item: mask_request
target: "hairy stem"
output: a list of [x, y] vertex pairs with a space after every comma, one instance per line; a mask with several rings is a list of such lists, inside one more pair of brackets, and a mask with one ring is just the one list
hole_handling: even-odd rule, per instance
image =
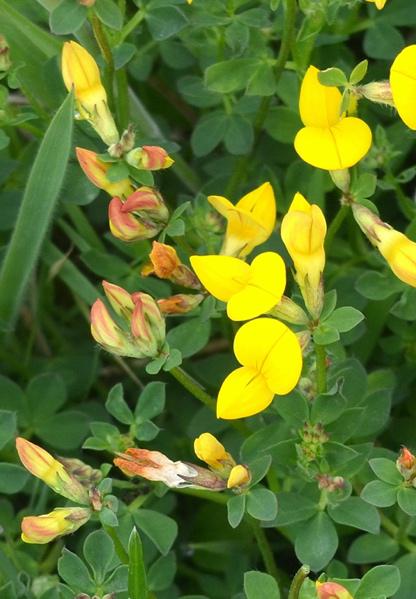
[[274, 577], [277, 581], [279, 578], [279, 574], [274, 558], [272, 550], [263, 528], [260, 527], [259, 521], [252, 518], [250, 518], [250, 522], [253, 532], [255, 538], [265, 566], [267, 573]]
[[308, 575], [310, 571], [310, 567], [307, 565], [302, 565], [298, 571], [293, 579], [289, 590], [288, 599], [298, 599], [302, 585], [305, 579]]
[[216, 404], [215, 399], [211, 396], [188, 374], [180, 367], [173, 367], [169, 372], [175, 379], [197, 399], [200, 401], [210, 409], [214, 411]]
[[316, 366], [316, 374], [317, 392], [318, 394], [325, 393], [327, 389], [326, 364], [326, 353], [325, 346], [317, 344], [315, 344]]

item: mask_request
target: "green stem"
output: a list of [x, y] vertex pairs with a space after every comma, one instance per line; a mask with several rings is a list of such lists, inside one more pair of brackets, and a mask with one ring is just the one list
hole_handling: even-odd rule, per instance
[[101, 22], [95, 13], [92, 11], [91, 18], [91, 22], [94, 35], [103, 57], [106, 64], [106, 81], [107, 85], [108, 101], [110, 109], [113, 109], [114, 105], [114, 95], [113, 91], [114, 75], [114, 62], [112, 52], [106, 35], [103, 29]]
[[106, 533], [110, 536], [113, 541], [115, 550], [118, 556], [122, 563], [127, 564], [129, 563], [129, 557], [122, 544], [114, 528], [110, 526], [103, 526]]
[[119, 38], [119, 43], [123, 42], [128, 36], [140, 23], [144, 19], [145, 15], [144, 9], [139, 9], [136, 13], [126, 24], [121, 31]]
[[253, 533], [255, 538], [265, 566], [267, 573], [274, 577], [277, 580], [279, 580], [279, 573], [274, 559], [272, 550], [263, 528], [260, 527], [259, 521], [252, 518], [250, 518], [250, 523], [252, 527]]
[[349, 205], [342, 205], [339, 210], [335, 217], [332, 221], [328, 229], [325, 241], [325, 248], [328, 253], [331, 246], [335, 236], [348, 214], [350, 210]]
[[300, 592], [302, 586], [305, 579], [308, 575], [310, 571], [310, 567], [307, 565], [302, 565], [300, 569], [297, 572], [295, 576], [292, 581], [292, 583], [289, 590], [288, 599], [298, 599]]
[[116, 72], [117, 94], [117, 104], [116, 108], [117, 112], [117, 119], [120, 130], [123, 131], [127, 128], [129, 122], [130, 114], [129, 99], [128, 86], [127, 73], [125, 69], [120, 69]]
[[318, 394], [325, 393], [327, 389], [326, 370], [326, 351], [324, 345], [315, 344], [316, 364], [316, 374], [317, 392]]
[[399, 527], [392, 522], [380, 509], [379, 511], [381, 522], [381, 526], [387, 531], [392, 538], [398, 542], [404, 548], [408, 551], [412, 553], [416, 553], [416, 544], [409, 539], [407, 535], [403, 535]]
[[[277, 85], [282, 75], [289, 56], [294, 35], [295, 29], [297, 9], [297, 4], [296, 0], [286, 0], [286, 7], [284, 25], [280, 47], [278, 56], [276, 60], [274, 72], [275, 76], [275, 84]], [[232, 196], [239, 184], [247, 178], [248, 172], [248, 167], [252, 152], [242, 157], [241, 157], [237, 163], [235, 170], [227, 186], [225, 196]], [[260, 138], [263, 126], [269, 111], [273, 96], [263, 98], [254, 121], [255, 139], [253, 146], [253, 152]]]
[[195, 380], [180, 367], [173, 367], [169, 372], [175, 379], [197, 399], [210, 409], [215, 411], [216, 407], [215, 399], [208, 394]]

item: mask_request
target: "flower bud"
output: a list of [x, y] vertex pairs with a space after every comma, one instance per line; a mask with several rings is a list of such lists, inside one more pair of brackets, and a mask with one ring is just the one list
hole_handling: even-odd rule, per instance
[[340, 189], [344, 194], [348, 192], [350, 188], [350, 184], [351, 180], [349, 170], [347, 169], [340, 169], [338, 170], [330, 170], [329, 173], [333, 182], [339, 190]]
[[68, 458], [59, 456], [59, 462], [61, 462], [68, 473], [79, 481], [84, 486], [88, 489], [89, 488], [99, 483], [103, 476], [101, 471], [93, 468], [80, 460], [75, 458]]
[[170, 280], [172, 283], [193, 289], [200, 289], [201, 285], [198, 279], [191, 269], [182, 263], [175, 249], [169, 245], [154, 241], [152, 245], [152, 250], [149, 256], [152, 267], [146, 265], [141, 273], [145, 276], [154, 272], [160, 278]]
[[316, 580], [316, 588], [317, 594], [319, 599], [353, 599], [352, 595], [344, 587], [337, 583], [333, 582], [328, 582], [322, 583]]
[[151, 238], [158, 234], [160, 230], [160, 226], [150, 222], [142, 220], [133, 214], [123, 210], [123, 203], [118, 197], [114, 197], [109, 204], [108, 211], [109, 225], [111, 232], [116, 238], [126, 242], [133, 242]]
[[306, 325], [309, 323], [309, 319], [307, 315], [304, 310], [291, 299], [287, 296], [283, 296], [280, 302], [274, 307], [270, 310], [269, 314], [284, 321], [297, 325]]
[[210, 433], [204, 433], [194, 440], [194, 451], [197, 457], [202, 461], [206, 462], [213, 470], [217, 470], [222, 472], [226, 469], [229, 474], [231, 468], [235, 465], [235, 463], [231, 455], [227, 452], [222, 444]]
[[58, 508], [47, 514], [39, 516], [32, 516], [24, 517], [21, 524], [22, 532], [21, 538], [24, 542], [32, 544], [45, 544], [61, 536], [69, 534], [75, 531], [89, 520], [91, 512], [88, 508]]
[[130, 165], [138, 169], [150, 170], [150, 171], [168, 168], [174, 163], [174, 161], [163, 148], [156, 146], [143, 146], [132, 150], [127, 154], [126, 159]]
[[250, 471], [246, 467], [242, 465], [237, 465], [232, 468], [227, 483], [227, 487], [228, 489], [232, 488], [241, 487], [245, 486], [250, 483], [251, 477]]
[[162, 314], [167, 315], [184, 314], [190, 312], [202, 302], [205, 296], [202, 294], [196, 294], [192, 295], [186, 294], [177, 294], [166, 298], [157, 300], [157, 302]]
[[416, 475], [416, 458], [406, 447], [402, 447], [398, 458], [396, 461], [396, 466], [400, 473], [406, 481], [413, 479]]
[[55, 459], [47, 451], [23, 438], [17, 436], [16, 441], [16, 448], [20, 459], [25, 468], [33, 475], [40, 479], [57, 493], [66, 498], [81, 504], [87, 504], [89, 503], [87, 490], [83, 487], [79, 481], [69, 474], [61, 462]]
[[391, 88], [389, 81], [385, 80], [386, 81], [372, 82], [365, 85], [357, 87], [357, 92], [360, 96], [365, 98], [373, 102], [386, 105], [393, 106], [394, 108], [394, 103], [393, 96]]
[[132, 295], [135, 306], [133, 312], [131, 320], [131, 332], [133, 336], [135, 344], [140, 348], [143, 356], [154, 357], [158, 355], [165, 345], [166, 333], [165, 321], [161, 313], [157, 302], [148, 294], [137, 292]]
[[318, 482], [318, 487], [320, 490], [324, 489], [330, 492], [334, 492], [338, 490], [342, 490], [345, 486], [345, 481], [343, 477], [337, 476], [333, 477], [327, 474], [317, 474], [316, 478]]
[[64, 42], [62, 54], [62, 74], [66, 88], [70, 91], [73, 89], [79, 118], [87, 120], [106, 144], [111, 145], [118, 141], [119, 135], [113, 118], [108, 106], [106, 92], [101, 82], [98, 66], [92, 56], [80, 45], [74, 41]]
[[104, 303], [98, 298], [92, 306], [90, 314], [91, 328], [91, 333], [96, 342], [102, 346], [107, 351], [114, 354], [123, 356], [140, 357], [136, 355], [134, 349], [127, 336], [117, 324], [113, 320]]
[[91, 7], [95, 4], [96, 0], [78, 0], [79, 4], [87, 7]]
[[123, 204], [122, 211], [126, 213], [135, 213], [141, 218], [148, 220], [154, 225], [159, 224], [159, 231], [168, 222], [169, 216], [169, 212], [161, 194], [154, 188], [146, 186], [142, 186], [129, 195], [125, 202]]
[[135, 140], [135, 133], [133, 125], [130, 124], [127, 128], [123, 133], [119, 141], [108, 148], [108, 152], [110, 156], [117, 158], [122, 157], [125, 153], [129, 151], [133, 148]]
[[76, 147], [76, 155], [79, 163], [84, 173], [91, 182], [97, 187], [106, 191], [108, 195], [126, 197], [133, 192], [133, 187], [130, 180], [126, 178], [116, 182], [112, 182], [108, 179], [106, 174], [112, 163], [107, 163], [99, 159], [95, 152], [82, 148]]
[[132, 298], [131, 294], [121, 287], [103, 280], [102, 285], [106, 296], [115, 312], [127, 320], [130, 320], [135, 305]]
[[11, 66], [11, 62], [9, 48], [8, 44], [5, 38], [0, 34], [0, 72], [4, 72], [9, 70]]

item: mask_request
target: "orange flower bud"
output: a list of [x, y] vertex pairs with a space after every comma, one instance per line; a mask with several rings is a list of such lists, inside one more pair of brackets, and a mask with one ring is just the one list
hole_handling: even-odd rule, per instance
[[157, 226], [153, 223], [141, 220], [133, 214], [126, 212], [123, 208], [123, 203], [118, 197], [114, 197], [109, 203], [108, 212], [110, 230], [114, 237], [126, 242], [133, 242], [154, 237], [160, 230], [160, 226]]
[[72, 533], [88, 521], [91, 516], [91, 510], [84, 508], [74, 508], [58, 508], [47, 514], [39, 516], [32, 516], [24, 517], [21, 524], [22, 532], [21, 538], [24, 542], [32, 544], [45, 544], [61, 536]]
[[202, 294], [196, 294], [192, 295], [186, 294], [177, 294], [166, 298], [157, 300], [158, 305], [162, 313], [166, 315], [183, 314], [190, 312], [202, 302], [205, 296]]
[[156, 146], [144, 146], [142, 147], [133, 149], [127, 154], [126, 159], [128, 163], [138, 169], [150, 170], [150, 171], [168, 168], [174, 163], [174, 161], [163, 148]]
[[107, 177], [106, 174], [112, 163], [107, 163], [99, 159], [95, 152], [82, 148], [76, 147], [76, 156], [81, 167], [88, 179], [97, 187], [106, 191], [109, 195], [126, 197], [133, 192], [133, 187], [131, 181], [127, 178], [112, 183]]
[[16, 448], [23, 466], [33, 475], [40, 479], [56, 492], [62, 496], [78, 503], [85, 504], [89, 504], [88, 492], [77, 479], [70, 475], [62, 463], [57, 460], [42, 448], [21, 437], [16, 437]]
[[135, 213], [142, 218], [152, 221], [154, 225], [159, 224], [159, 231], [165, 223], [167, 223], [169, 216], [169, 212], [161, 194], [157, 192], [157, 190], [151, 187], [142, 186], [129, 195], [125, 202], [123, 204], [122, 211], [126, 213]]
[[141, 273], [145, 276], [154, 272], [159, 278], [171, 280], [175, 284], [194, 289], [201, 289], [200, 282], [192, 270], [182, 263], [175, 249], [169, 245], [154, 241], [152, 245], [152, 250], [149, 256], [153, 267], [149, 269], [149, 265], [145, 265]]
[[319, 599], [353, 599], [352, 595], [341, 585], [337, 583], [333, 582], [328, 582], [322, 583], [317, 580], [316, 585], [317, 594]]
[[396, 461], [396, 466], [400, 473], [406, 481], [415, 479], [416, 473], [416, 458], [406, 447], [402, 447], [398, 458]]

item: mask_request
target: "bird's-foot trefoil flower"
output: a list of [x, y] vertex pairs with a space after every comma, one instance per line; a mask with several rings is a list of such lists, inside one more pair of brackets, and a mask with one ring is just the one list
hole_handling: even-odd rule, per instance
[[234, 340], [234, 352], [237, 359], [242, 366], [230, 373], [224, 381], [218, 394], [217, 411], [217, 417], [225, 419], [233, 419], [247, 417], [258, 413], [267, 408], [273, 400], [275, 394], [284, 395], [288, 393], [297, 385], [302, 369], [302, 354], [299, 342], [295, 334], [284, 324], [271, 318], [258, 318], [243, 325], [238, 331]]
[[169, 218], [169, 212], [161, 195], [155, 188], [143, 186], [137, 189], [124, 200], [119, 197], [113, 198], [109, 205], [109, 223], [112, 234], [119, 239], [128, 242], [137, 241], [154, 237], [162, 230], [167, 223]]
[[372, 139], [371, 131], [365, 122], [355, 117], [348, 117], [341, 113], [342, 95], [336, 87], [325, 86], [319, 82], [317, 68], [310, 66], [305, 74], [301, 88], [299, 104], [300, 115], [304, 126], [297, 134], [294, 142], [296, 151], [303, 160], [315, 167], [331, 171], [346, 169], [354, 165], [364, 157], [370, 148]]
[[150, 295], [139, 292], [131, 294], [119, 286], [103, 281], [103, 287], [107, 298], [118, 317], [120, 324], [116, 323], [102, 300], [97, 299], [91, 309], [91, 333], [95, 340], [107, 351], [117, 355], [139, 358], [153, 358], [158, 356], [166, 350], [165, 331], [165, 322], [157, 303]]
[[83, 148], [77, 147], [76, 150], [76, 155], [79, 163], [86, 177], [97, 187], [105, 191], [112, 196], [118, 196], [126, 199], [134, 190], [132, 183], [129, 178], [127, 178], [114, 182], [110, 181], [107, 176], [107, 172], [111, 165], [111, 163], [102, 161], [95, 152]]
[[251, 479], [251, 474], [248, 468], [240, 464], [233, 467], [229, 475], [227, 482], [227, 489], [240, 489], [246, 486], [250, 483]]
[[292, 202], [288, 212], [283, 219], [281, 227], [281, 236], [287, 250], [293, 261], [296, 273], [295, 277], [300, 289], [309, 313], [315, 318], [319, 317], [323, 304], [323, 284], [322, 275], [325, 264], [325, 257], [324, 244], [327, 227], [323, 212], [317, 205], [311, 204], [298, 192]]
[[162, 482], [167, 486], [171, 488], [192, 487], [202, 488], [206, 490], [219, 491], [225, 488], [226, 484], [219, 476], [207, 469], [185, 462], [178, 461], [174, 462], [160, 452], [134, 448], [129, 448], [123, 453], [118, 454], [113, 463], [126, 475], [131, 477], [139, 476], [148, 480], [158, 482]]
[[200, 294], [177, 294], [166, 298], [157, 300], [158, 305], [163, 315], [175, 315], [188, 313], [197, 307], [204, 299], [206, 295]]
[[376, 8], [380, 10], [383, 9], [387, 1], [388, 0], [367, 0], [367, 2], [370, 2], [375, 4]]
[[153, 274], [162, 279], [166, 279], [177, 285], [193, 289], [200, 290], [201, 286], [198, 279], [189, 267], [182, 263], [176, 251], [173, 247], [166, 244], [154, 241], [152, 245], [152, 249], [149, 255], [150, 262], [143, 267], [141, 274], [145, 276]]
[[247, 194], [234, 205], [227, 198], [220, 196], [209, 196], [208, 201], [227, 221], [227, 226], [221, 254], [245, 258], [254, 248], [267, 240], [274, 230], [276, 218], [276, 203], [273, 189], [270, 183], [266, 182]]
[[164, 149], [158, 146], [142, 146], [131, 150], [126, 157], [127, 163], [138, 169], [144, 170], [155, 171], [168, 168], [173, 165], [174, 161]]
[[353, 599], [352, 595], [348, 591], [345, 587], [337, 583], [333, 582], [323, 582], [316, 581], [316, 587], [317, 595], [319, 599]]
[[283, 259], [275, 252], [265, 252], [255, 257], [250, 265], [240, 259], [234, 257], [217, 255], [207, 256], [194, 256], [190, 258], [191, 264], [199, 279], [208, 292], [218, 299], [227, 303], [227, 314], [231, 320], [247, 320], [267, 312], [280, 302], [286, 285], [286, 272]]
[[377, 247], [379, 251], [385, 259], [393, 272], [401, 281], [413, 287], [416, 287], [416, 242], [410, 240], [406, 235], [392, 228], [389, 224], [382, 221], [379, 217], [366, 207], [355, 202], [352, 206], [354, 217], [361, 229], [373, 245]]
[[23, 518], [21, 525], [22, 533], [21, 537], [24, 542], [31, 544], [45, 544], [50, 542], [61, 536], [74, 532], [90, 519], [92, 512], [89, 508], [70, 507], [68, 508], [56, 508], [50, 513], [38, 516], [28, 516]]
[[390, 75], [390, 83], [394, 104], [403, 122], [412, 130], [416, 130], [416, 44], [405, 47], [397, 56], [391, 66]]
[[112, 115], [108, 106], [106, 92], [101, 82], [100, 73], [96, 62], [86, 49], [74, 41], [64, 42], [61, 65], [63, 80], [68, 91], [74, 90], [78, 118], [88, 121], [105, 143], [109, 145], [116, 143], [120, 138]]

